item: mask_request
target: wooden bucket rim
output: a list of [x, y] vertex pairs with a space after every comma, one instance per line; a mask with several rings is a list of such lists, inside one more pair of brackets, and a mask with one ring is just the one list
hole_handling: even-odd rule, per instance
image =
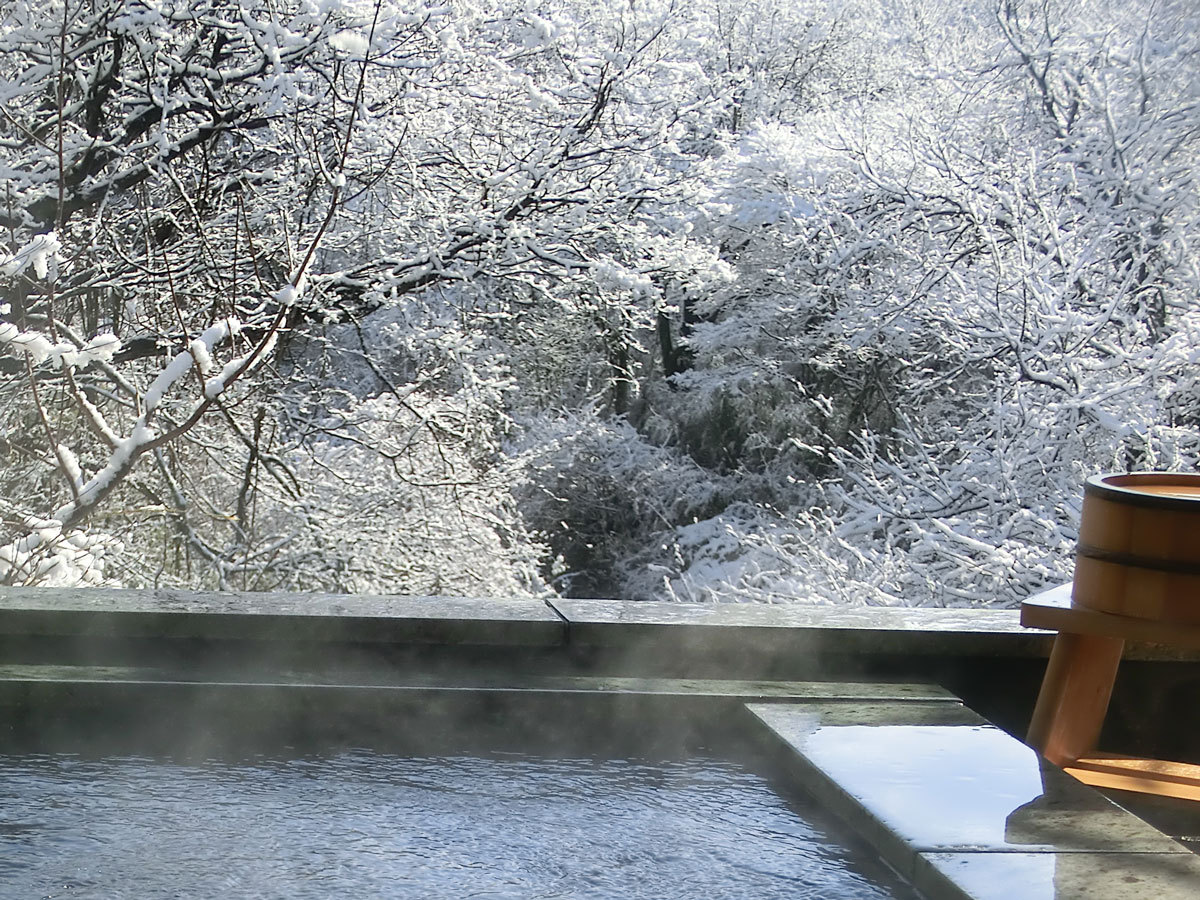
[[1085, 481], [1085, 495], [1139, 507], [1181, 511], [1200, 511], [1200, 494], [1194, 497], [1182, 497], [1146, 493], [1136, 489], [1136, 485], [1151, 484], [1162, 486], [1188, 486], [1200, 489], [1200, 474], [1171, 472], [1145, 471], [1128, 473], [1107, 473], [1091, 476]]

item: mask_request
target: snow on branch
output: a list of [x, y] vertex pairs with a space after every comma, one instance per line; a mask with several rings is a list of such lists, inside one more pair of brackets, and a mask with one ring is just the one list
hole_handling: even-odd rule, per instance
[[[278, 329], [274, 329], [247, 354], [227, 362], [218, 376], [204, 379], [213, 368], [212, 355], [217, 347], [232, 340], [241, 330], [241, 325], [236, 319], [228, 318], [209, 327], [171, 360], [142, 396], [140, 413], [127, 436], [115, 438], [111, 452], [104, 466], [85, 482], [76, 455], [60, 444], [58, 458], [68, 460], [66, 473], [74, 487], [74, 498], [57, 509], [51, 518], [30, 524], [28, 534], [0, 548], [0, 579], [18, 571], [42, 584], [47, 573], [40, 570], [46, 565], [66, 565], [56, 547], [74, 548], [84, 538], [78, 534], [65, 531], [86, 516], [124, 477], [143, 453], [188, 429], [212, 403], [224, 393], [231, 384], [264, 357], [276, 340]], [[153, 418], [164, 398], [193, 370], [202, 382], [202, 396], [182, 424], [162, 434], [154, 427]], [[37, 572], [25, 571], [32, 563], [34, 553], [39, 550], [53, 552], [37, 563]], [[0, 329], [0, 341], [6, 335]]]
[[120, 348], [120, 341], [116, 336], [108, 333], [97, 335], [81, 347], [67, 341], [53, 341], [44, 335], [35, 331], [22, 331], [12, 323], [0, 322], [0, 348], [11, 353], [24, 353], [29, 355], [32, 364], [39, 365], [48, 361], [64, 367], [75, 368], [84, 367], [96, 361], [108, 362]]
[[111, 541], [77, 531], [66, 532], [58, 521], [26, 518], [25, 524], [31, 533], [0, 548], [0, 583], [22, 583], [49, 586], [75, 586], [81, 583], [96, 584], [103, 580], [101, 561]]
[[[87, 508], [95, 505], [128, 470], [140, 455], [160, 440], [160, 435], [150, 423], [164, 396], [195, 368], [203, 379], [206, 366], [211, 366], [211, 355], [217, 346], [233, 338], [241, 329], [240, 323], [233, 319], [226, 319], [209, 327], [183, 351], [177, 354], [146, 391], [142, 400], [142, 411], [128, 436], [118, 440], [105, 466], [81, 487], [78, 498], [65, 504], [56, 511], [54, 519], [65, 524], [79, 519]], [[206, 406], [224, 391], [228, 381], [223, 381], [213, 390], [214, 380], [206, 384], [201, 405]], [[240, 366], [233, 371], [245, 370]]]
[[55, 232], [51, 231], [34, 237], [18, 251], [10, 256], [0, 258], [0, 274], [9, 277], [16, 277], [31, 267], [36, 277], [44, 280], [50, 272], [51, 263], [57, 262], [62, 247]]

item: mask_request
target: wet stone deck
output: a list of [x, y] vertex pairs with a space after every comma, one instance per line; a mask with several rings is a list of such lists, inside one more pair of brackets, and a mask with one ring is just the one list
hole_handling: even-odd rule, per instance
[[931, 900], [1179, 900], [1200, 896], [1200, 857], [1044, 760], [1033, 751], [962, 706], [911, 700], [838, 704], [751, 704], [749, 708], [795, 755], [796, 775], [815, 796], [869, 840], [892, 866]]

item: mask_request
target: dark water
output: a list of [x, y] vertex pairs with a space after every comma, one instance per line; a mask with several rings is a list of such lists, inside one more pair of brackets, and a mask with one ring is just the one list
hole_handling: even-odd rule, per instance
[[0, 895], [6, 898], [362, 898], [624, 898], [652, 900], [675, 898], [806, 898], [861, 900], [898, 896], [867, 881], [874, 864], [854, 862], [825, 835], [798, 817], [760, 777], [726, 761], [649, 762], [625, 760], [558, 759], [521, 755], [409, 758], [363, 750], [292, 759], [257, 758], [192, 764], [130, 757], [92, 759], [60, 754], [0, 756]]

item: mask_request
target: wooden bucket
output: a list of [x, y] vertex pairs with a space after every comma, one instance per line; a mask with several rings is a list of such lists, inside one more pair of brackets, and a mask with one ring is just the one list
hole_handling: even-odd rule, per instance
[[1086, 483], [1072, 594], [1073, 605], [1120, 615], [1180, 624], [1200, 624], [1200, 475], [1152, 472], [1092, 476]]

